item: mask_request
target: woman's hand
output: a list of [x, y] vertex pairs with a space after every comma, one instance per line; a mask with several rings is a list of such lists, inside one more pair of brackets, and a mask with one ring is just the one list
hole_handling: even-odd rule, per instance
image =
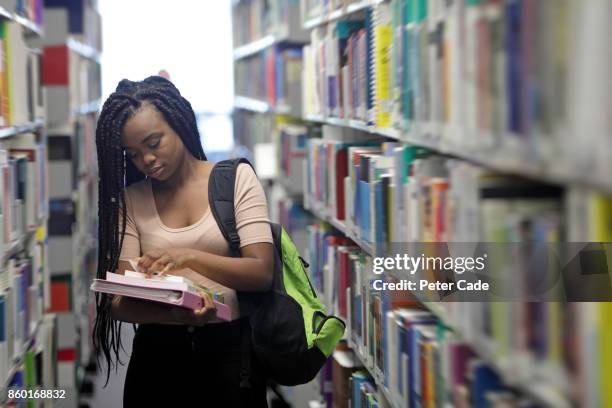
[[165, 250], [159, 249], [152, 250], [144, 254], [139, 260], [137, 265], [139, 270], [148, 275], [150, 275], [154, 272], [158, 272], [161, 274], [165, 274], [172, 271], [182, 269], [186, 267], [186, 265], [192, 258], [191, 250], [186, 248], [173, 248]]
[[203, 291], [200, 291], [200, 295], [202, 299], [202, 307], [196, 310], [192, 310], [177, 306], [171, 306], [172, 314], [172, 318], [175, 323], [193, 326], [203, 326], [216, 317], [216, 308], [209, 294]]
[[200, 291], [200, 295], [202, 298], [202, 308], [193, 311], [193, 315], [192, 317], [194, 326], [203, 326], [207, 323], [212, 319], [216, 318], [216, 308], [210, 295], [204, 291]]

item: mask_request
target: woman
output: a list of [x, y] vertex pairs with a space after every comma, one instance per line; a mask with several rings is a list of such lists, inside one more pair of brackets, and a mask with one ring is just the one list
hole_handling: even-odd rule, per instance
[[265, 381], [255, 360], [251, 362], [251, 389], [240, 388], [241, 350], [241, 332], [249, 328], [240, 317], [235, 291], [266, 291], [272, 281], [273, 247], [264, 192], [251, 168], [243, 164], [238, 167], [235, 186], [235, 208], [237, 227], [241, 240], [241, 258], [229, 258], [229, 248], [208, 207], [208, 178], [214, 165], [207, 161], [201, 145], [194, 113], [190, 104], [169, 80], [154, 76], [139, 82], [122, 80], [104, 104], [98, 122], [96, 137], [99, 167], [99, 249], [98, 278], [104, 278], [107, 270], [122, 273], [129, 268], [128, 260], [140, 257], [138, 267], [146, 272], [159, 271], [185, 276], [223, 295], [225, 301], [232, 309], [232, 322], [221, 322], [216, 319], [211, 299], [203, 294], [204, 308], [196, 311], [123, 297], [98, 296], [93, 342], [105, 358], [109, 376], [111, 366], [119, 360], [121, 321], [138, 324], [124, 387], [124, 406], [265, 406]]

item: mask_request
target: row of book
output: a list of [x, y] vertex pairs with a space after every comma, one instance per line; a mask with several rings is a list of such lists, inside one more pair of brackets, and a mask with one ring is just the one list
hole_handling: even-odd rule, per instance
[[240, 60], [235, 63], [235, 92], [240, 95], [266, 102], [274, 107], [283, 107], [290, 106], [296, 116], [301, 116], [301, 85], [300, 78], [302, 67], [302, 52], [301, 45], [281, 44], [268, 48], [262, 52], [244, 60]]
[[0, 277], [0, 375], [1, 381], [6, 381], [10, 372], [15, 368], [14, 364], [20, 360], [25, 350], [38, 334], [44, 315], [49, 308], [50, 278], [47, 260], [48, 248], [46, 244], [45, 227], [39, 227], [34, 237], [23, 245], [26, 256], [21, 255], [10, 258], [3, 267]]
[[0, 148], [0, 189], [3, 193], [0, 205], [0, 253], [4, 254], [10, 249], [11, 245], [41, 224], [47, 212], [46, 167], [46, 154], [45, 145], [37, 143], [33, 134], [23, 134], [18, 139], [12, 140], [10, 144]]
[[303, 192], [303, 168], [306, 152], [306, 142], [308, 135], [308, 129], [302, 125], [285, 124], [280, 127], [278, 131], [278, 139], [276, 143], [278, 150], [279, 180], [291, 187], [293, 191]]
[[[571, 162], [564, 171], [583, 175], [588, 170], [602, 176], [607, 173], [611, 149], [604, 136], [611, 130], [607, 117], [612, 101], [599, 90], [610, 82], [605, 70], [612, 66], [612, 58], [603, 41], [611, 27], [597, 16], [609, 15], [611, 6], [607, 1], [583, 2], [567, 0], [558, 2], [490, 1], [394, 0], [379, 3], [345, 20], [334, 21], [311, 31], [311, 43], [305, 47], [303, 80], [305, 116], [313, 115], [360, 120], [377, 127], [402, 129], [411, 134], [454, 147], [490, 151], [501, 148], [527, 162], [542, 162], [557, 166]], [[602, 54], [603, 62], [596, 69], [593, 64]], [[588, 115], [584, 104], [590, 105]]]
[[436, 325], [435, 319], [422, 310], [400, 309], [389, 316], [390, 323], [394, 325], [397, 344], [391, 344], [398, 354], [390, 357], [397, 358], [396, 364], [400, 366], [389, 379], [389, 383], [383, 383], [363, 367], [363, 363], [352, 351], [336, 351], [331, 370], [331, 392], [324, 392], [329, 406], [370, 407], [389, 406], [396, 407], [417, 406], [428, 407], [451, 406], [463, 408], [472, 407], [535, 407], [540, 406], [530, 398], [520, 395], [510, 388], [504, 386], [502, 380], [486, 362], [478, 358], [467, 345], [454, 338], [444, 329]]
[[32, 264], [27, 260], [19, 262], [13, 260], [8, 263], [5, 273], [4, 287], [0, 288], [2, 294], [0, 302], [2, 306], [0, 315], [2, 319], [1, 324], [6, 334], [1, 349], [0, 363], [2, 378], [6, 378], [12, 362], [17, 357], [23, 352], [23, 346], [34, 332], [36, 328], [35, 326], [42, 312], [41, 291], [38, 283], [33, 280], [39, 276], [37, 271], [32, 271]]
[[18, 15], [22, 16], [36, 24], [36, 25], [41, 26], [43, 21], [44, 0], [3, 0], [0, 4], [10, 11], [15, 11]]
[[0, 45], [3, 50], [0, 60], [0, 127], [6, 127], [26, 124], [44, 116], [44, 97], [38, 73], [41, 66], [40, 53], [25, 42], [21, 33], [22, 28], [17, 22], [4, 18], [0, 23]]
[[[309, 257], [311, 281], [329, 310], [347, 321], [351, 346], [371, 364], [370, 371], [390, 392], [393, 399], [400, 395], [406, 399], [409, 394], [397, 388], [402, 381], [402, 358], [395, 347], [399, 341], [396, 335], [411, 314], [401, 309], [418, 307], [428, 327], [438, 332], [449, 328], [454, 336], [444, 340], [452, 343], [460, 340], [470, 347], [475, 354], [492, 366], [510, 389], [523, 390], [540, 386], [546, 389], [548, 397], [565, 407], [568, 401], [578, 402], [580, 406], [592, 406], [593, 401], [609, 401], [612, 377], [606, 372], [610, 360], [606, 345], [612, 326], [606, 319], [611, 313], [606, 303], [522, 302], [448, 302], [432, 303], [408, 291], [375, 290], [374, 281], [379, 279], [397, 283], [399, 278], [394, 274], [380, 276], [372, 273], [372, 258], [350, 239], [327, 224], [315, 224], [309, 227]], [[445, 366], [456, 360], [447, 354], [442, 354], [435, 360]], [[454, 395], [451, 389], [436, 392], [438, 397]], [[414, 400], [409, 404], [405, 401], [395, 406], [414, 406]], [[440, 384], [458, 385], [445, 378]], [[423, 312], [424, 304], [436, 313]], [[442, 341], [438, 333], [432, 340]]]
[[381, 142], [349, 129], [324, 125], [323, 138], [307, 140], [307, 184], [305, 192], [315, 203], [329, 210], [334, 219], [346, 223], [348, 229], [354, 231], [358, 238], [378, 245], [381, 251], [394, 242], [443, 242], [447, 241], [468, 242], [516, 242], [519, 238], [519, 226], [528, 223], [532, 226], [532, 234], [545, 242], [562, 240], [565, 236], [564, 197], [563, 190], [557, 187], [493, 173], [470, 163], [440, 155], [421, 147], [393, 142]]
[[272, 135], [277, 131], [278, 125], [281, 118], [274, 115], [262, 115], [245, 110], [234, 110], [233, 119], [233, 129], [234, 143], [238, 146], [245, 146], [248, 150], [247, 157], [252, 157], [255, 145], [261, 143], [268, 143], [272, 140]]
[[[37, 333], [25, 347], [21, 357], [13, 368], [12, 375], [9, 381], [4, 384], [6, 388], [2, 390], [6, 398], [6, 406], [24, 406], [27, 402], [28, 407], [40, 406], [49, 407], [53, 406], [53, 399], [45, 399], [39, 398], [36, 405], [34, 399], [26, 400], [23, 395], [8, 397], [8, 389], [17, 390], [53, 389], [57, 387], [58, 375], [57, 363], [56, 342], [57, 335], [56, 316], [52, 314], [46, 314], [40, 323]], [[57, 389], [53, 395], [56, 399], [69, 397]]]
[[[369, 50], [367, 46], [369, 39], [367, 33], [365, 21], [348, 20], [335, 22], [336, 29], [326, 31], [322, 28], [316, 29], [311, 32], [311, 43], [304, 47], [304, 68], [303, 72], [304, 112], [306, 117], [313, 115], [360, 120], [372, 122], [371, 110], [373, 106], [373, 95], [371, 87], [366, 83], [367, 75], [370, 75], [371, 66], [366, 57]], [[379, 122], [380, 127], [386, 123]]]
[[303, 38], [301, 31], [295, 29], [300, 27], [299, 10], [299, 3], [292, 0], [274, 0], [270, 1], [258, 0], [239, 1], [232, 9], [233, 35], [234, 47], [236, 47], [256, 41], [268, 35], [273, 35], [290, 40], [299, 40]]

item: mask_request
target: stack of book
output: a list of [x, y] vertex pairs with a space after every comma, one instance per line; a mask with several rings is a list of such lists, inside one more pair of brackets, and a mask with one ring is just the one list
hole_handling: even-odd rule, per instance
[[172, 305], [194, 310], [202, 309], [203, 303], [200, 292], [204, 291], [210, 295], [216, 308], [216, 314], [217, 318], [228, 321], [232, 319], [231, 311], [228, 305], [224, 304], [222, 294], [213, 293], [208, 289], [196, 284], [185, 277], [168, 275], [148, 278], [142, 273], [134, 271], [125, 271], [124, 275], [108, 272], [105, 279], [95, 279], [91, 286], [93, 291]]
[[0, 249], [3, 253], [8, 250], [13, 243], [18, 240], [28, 232], [32, 231], [40, 225], [47, 212], [46, 173], [46, 154], [45, 145], [36, 142], [34, 135], [23, 135], [7, 149], [0, 148], [0, 187], [3, 192], [2, 201], [0, 205], [0, 224], [2, 231], [0, 238]]

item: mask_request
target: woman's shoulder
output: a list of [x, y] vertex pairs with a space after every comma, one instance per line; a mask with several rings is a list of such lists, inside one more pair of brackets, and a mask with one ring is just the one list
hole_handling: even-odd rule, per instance
[[137, 200], [144, 197], [148, 193], [150, 180], [146, 178], [142, 180], [132, 184], [128, 186], [125, 190], [127, 196], [132, 200]]
[[249, 164], [245, 163], [240, 163], [237, 168], [236, 173], [235, 188], [236, 192], [247, 190], [261, 184], [253, 168]]
[[236, 176], [237, 180], [243, 180], [241, 179], [251, 180], [255, 179], [256, 181], [257, 177], [253, 169], [250, 164], [244, 163], [240, 163], [237, 168], [236, 172]]

